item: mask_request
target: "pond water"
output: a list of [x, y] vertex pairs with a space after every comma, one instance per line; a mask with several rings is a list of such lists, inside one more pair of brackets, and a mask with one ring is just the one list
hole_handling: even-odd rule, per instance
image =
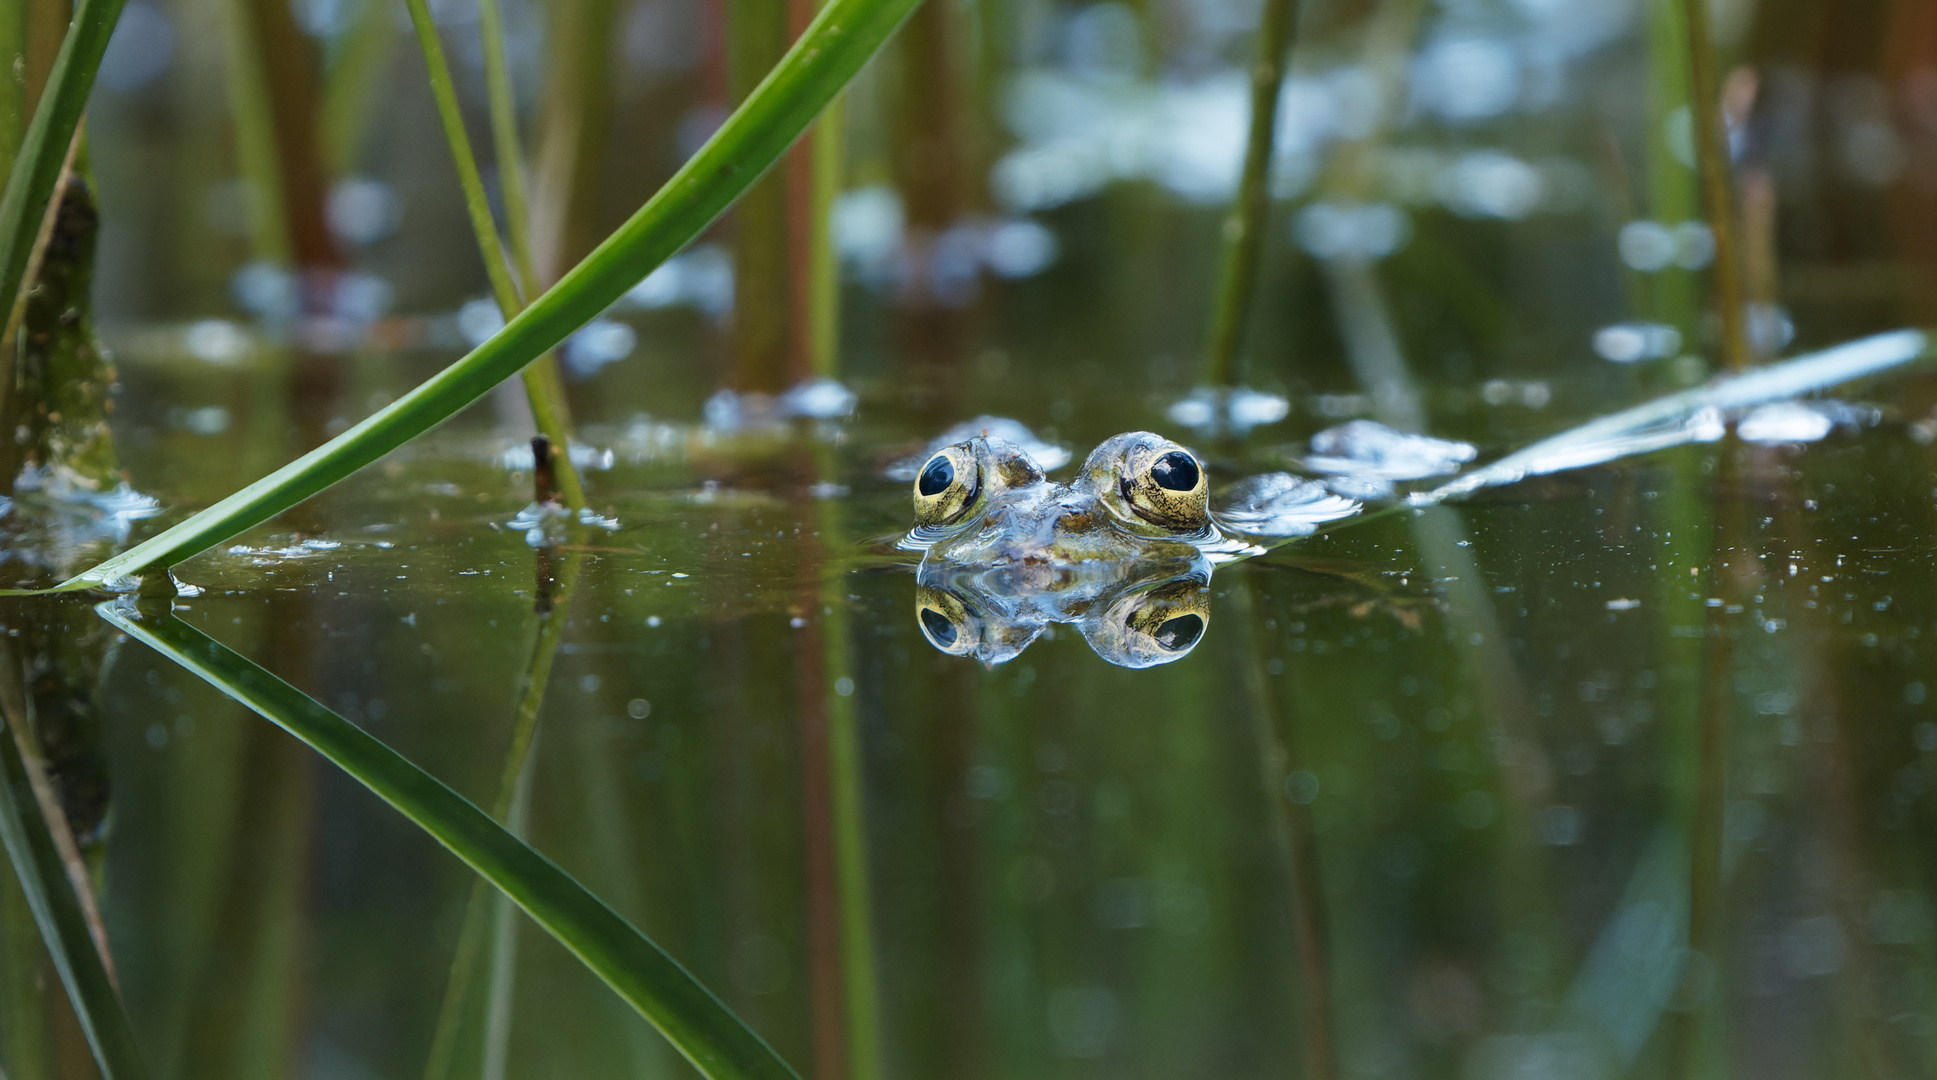
[[[179, 617], [285, 678], [486, 807], [500, 800], [521, 686], [535, 654], [552, 657], [516, 821], [531, 841], [658, 941], [802, 1069], [827, 1076], [873, 1064], [893, 1075], [1681, 1076], [1690, 1059], [1766, 1076], [1915, 1074], [1932, 1060], [1931, 778], [1937, 769], [1933, 488], [1931, 437], [1906, 406], [1927, 386], [1916, 376], [1857, 388], [1883, 421], [1808, 443], [1706, 442], [1531, 479], [1446, 505], [1350, 520], [1214, 574], [1202, 641], [1178, 661], [1142, 671], [1108, 664], [1064, 626], [993, 667], [936, 651], [919, 625], [913, 557], [892, 547], [912, 521], [909, 484], [883, 474], [937, 431], [871, 404], [895, 384], [869, 384], [857, 421], [728, 430], [625, 414], [587, 417], [595, 521], [570, 529], [530, 518], [530, 457], [488, 403], [276, 524], [179, 566]], [[35, 701], [99, 733], [65, 769], [102, 830], [103, 903], [130, 1016], [161, 1075], [417, 1076], [431, 1050], [473, 878], [415, 827], [286, 735], [96, 617], [86, 599], [7, 608], [13, 650], [36, 661]], [[512, 924], [513, 957], [493, 990], [481, 976], [448, 1038], [455, 1067], [521, 1076], [677, 1075], [684, 1069], [658, 1035], [535, 926]], [[124, 340], [121, 436], [136, 484], [172, 508], [204, 502], [246, 476], [253, 447], [285, 435], [183, 420], [245, 392], [247, 378]], [[1588, 412], [1449, 384], [1437, 391], [1437, 430], [1557, 431]], [[1199, 443], [1219, 483], [1305, 455], [1301, 436], [1336, 424], [1337, 401], [1313, 396], [1243, 447]], [[1163, 390], [1130, 372], [1038, 432], [1082, 452], [1089, 433], [1156, 423]], [[1037, 375], [988, 381], [976, 404], [1040, 418]], [[368, 395], [408, 385], [422, 357], [361, 361]], [[1691, 843], [1718, 854], [1719, 876], [1691, 876]], [[1556, 403], [1591, 399], [1559, 377], [1541, 384]], [[57, 1022], [50, 1039], [71, 1056], [77, 1035]]]

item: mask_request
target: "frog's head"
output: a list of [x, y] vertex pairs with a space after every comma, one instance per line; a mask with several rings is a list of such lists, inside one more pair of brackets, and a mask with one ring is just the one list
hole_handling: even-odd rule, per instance
[[1197, 457], [1181, 445], [1153, 433], [1140, 431], [1121, 434], [1102, 443], [1088, 456], [1071, 488], [1092, 496], [1115, 517], [1119, 526], [1139, 536], [1193, 538], [1206, 535], [1211, 525], [1208, 478]]

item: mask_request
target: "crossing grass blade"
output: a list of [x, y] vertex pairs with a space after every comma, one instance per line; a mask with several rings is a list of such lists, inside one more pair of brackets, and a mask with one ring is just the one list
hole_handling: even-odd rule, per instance
[[437, 840], [499, 889], [654, 1025], [704, 1075], [715, 1080], [799, 1080], [791, 1068], [745, 1023], [665, 952], [563, 870], [521, 840], [485, 812], [369, 734], [259, 666], [174, 616], [142, 616], [112, 601], [95, 608], [104, 619], [309, 745]]
[[919, 0], [832, 0], [816, 17], [790, 51], [712, 137], [629, 221], [488, 341], [418, 387], [316, 450], [142, 543], [48, 591], [74, 591], [169, 567], [299, 504], [451, 417], [597, 316], [637, 282], [696, 237], [777, 160], [911, 12]]

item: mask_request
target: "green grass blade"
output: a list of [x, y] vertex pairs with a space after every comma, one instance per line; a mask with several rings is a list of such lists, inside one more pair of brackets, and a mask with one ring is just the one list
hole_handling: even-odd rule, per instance
[[368, 734], [272, 674], [175, 617], [137, 617], [114, 602], [95, 609], [106, 620], [309, 745], [423, 829], [497, 887], [659, 1029], [702, 1074], [714, 1078], [798, 1078], [767, 1044], [672, 958], [569, 875], [460, 795]]
[[[469, 217], [495, 300], [504, 319], [512, 320], [523, 307], [523, 296], [536, 292], [529, 277], [523, 282], [524, 294], [512, 279], [470, 140], [464, 124], [449, 64], [425, 0], [405, 0], [423, 54], [438, 113], [458, 174]], [[555, 478], [568, 506], [581, 511], [586, 505], [581, 479], [569, 456], [569, 418], [553, 362], [544, 357], [521, 373], [537, 429], [561, 450], [554, 462]]]
[[79, 0], [42, 94], [0, 197], [0, 295], [11, 312], [25, 281], [36, 237], [57, 183], [102, 58], [123, 5], [123, 0]]
[[633, 285], [693, 239], [775, 163], [827, 103], [844, 87], [913, 9], [918, 0], [833, 0], [815, 19], [800, 40], [725, 124], [631, 219], [489, 341], [404, 396], [316, 450], [156, 536], [56, 587], [68, 592], [173, 565], [262, 522], [320, 492], [452, 416], [597, 316]]
[[526, 298], [538, 294], [536, 266], [531, 252], [529, 207], [525, 189], [524, 158], [518, 132], [516, 108], [504, 43], [502, 16], [496, 0], [479, 0], [479, 19], [493, 139], [513, 261]]
[[35, 795], [12, 726], [17, 717], [0, 717], [0, 835], [36, 922], [102, 1074], [106, 1080], [129, 1080], [146, 1076], [127, 1017], [90, 932], [87, 919]]
[[1223, 223], [1222, 246], [1203, 381], [1211, 386], [1232, 387], [1238, 380], [1237, 357], [1247, 325], [1263, 250], [1264, 235], [1270, 213], [1270, 170], [1274, 152], [1278, 107], [1300, 8], [1297, 0], [1266, 0], [1259, 31], [1258, 54], [1253, 66], [1247, 148], [1237, 196]]
[[507, 318], [517, 312], [520, 302], [497, 231], [456, 95], [451, 71], [425, 0], [406, 0], [406, 5], [423, 55], [439, 117], [451, 151], [474, 233], [495, 299]]

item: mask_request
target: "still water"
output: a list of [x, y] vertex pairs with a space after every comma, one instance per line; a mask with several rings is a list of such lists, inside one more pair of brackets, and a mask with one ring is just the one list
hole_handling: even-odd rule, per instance
[[[919, 620], [915, 559], [893, 543], [914, 521], [908, 482], [885, 475], [939, 431], [879, 402], [893, 383], [866, 384], [857, 420], [724, 429], [681, 418], [593, 417], [586, 430], [595, 514], [582, 526], [532, 516], [530, 456], [487, 404], [282, 521], [182, 565], [178, 616], [308, 692], [486, 807], [500, 801], [524, 674], [539, 654], [552, 659], [515, 823], [531, 841], [663, 945], [805, 1072], [818, 1076], [1324, 1076], [1927, 1075], [1933, 1060], [1932, 776], [1937, 769], [1936, 671], [1922, 634], [1937, 632], [1931, 433], [1912, 408], [1929, 387], [1914, 374], [1845, 391], [1878, 421], [1806, 442], [1712, 441], [1537, 477], [1439, 506], [1349, 519], [1209, 576], [1201, 640], [1179, 660], [1139, 671], [1111, 664], [1062, 624], [996, 665], [937, 651]], [[70, 806], [99, 829], [104, 904], [125, 999], [153, 1069], [167, 1076], [416, 1077], [431, 1053], [472, 881], [454, 857], [291, 738], [68, 600], [6, 609], [14, 651], [35, 664], [34, 700], [99, 736], [68, 764]], [[443, 1036], [456, 1070], [536, 1077], [685, 1075], [664, 1041], [540, 930], [513, 920]], [[246, 390], [246, 379], [125, 342], [123, 435], [136, 483], [173, 508], [208, 499], [238, 480], [261, 433], [182, 420]], [[1156, 426], [1197, 449], [1218, 484], [1308, 457], [1307, 437], [1338, 422], [1339, 400], [1312, 395], [1244, 444], [1202, 441], [1162, 417], [1160, 389], [1129, 379], [1055, 420], [1020, 386], [977, 402], [1034, 418], [1046, 445], [1081, 451], [1117, 429]], [[1557, 379], [1543, 408], [1453, 384], [1433, 391], [1436, 428], [1504, 434], [1481, 450], [1589, 418], [1588, 393]], [[34, 938], [15, 934], [5, 994], [33, 994]], [[37, 1051], [81, 1062], [79, 1038], [57, 1014]], [[410, 356], [370, 383], [409, 385]], [[11, 1031], [15, 1055], [41, 1035]]]

